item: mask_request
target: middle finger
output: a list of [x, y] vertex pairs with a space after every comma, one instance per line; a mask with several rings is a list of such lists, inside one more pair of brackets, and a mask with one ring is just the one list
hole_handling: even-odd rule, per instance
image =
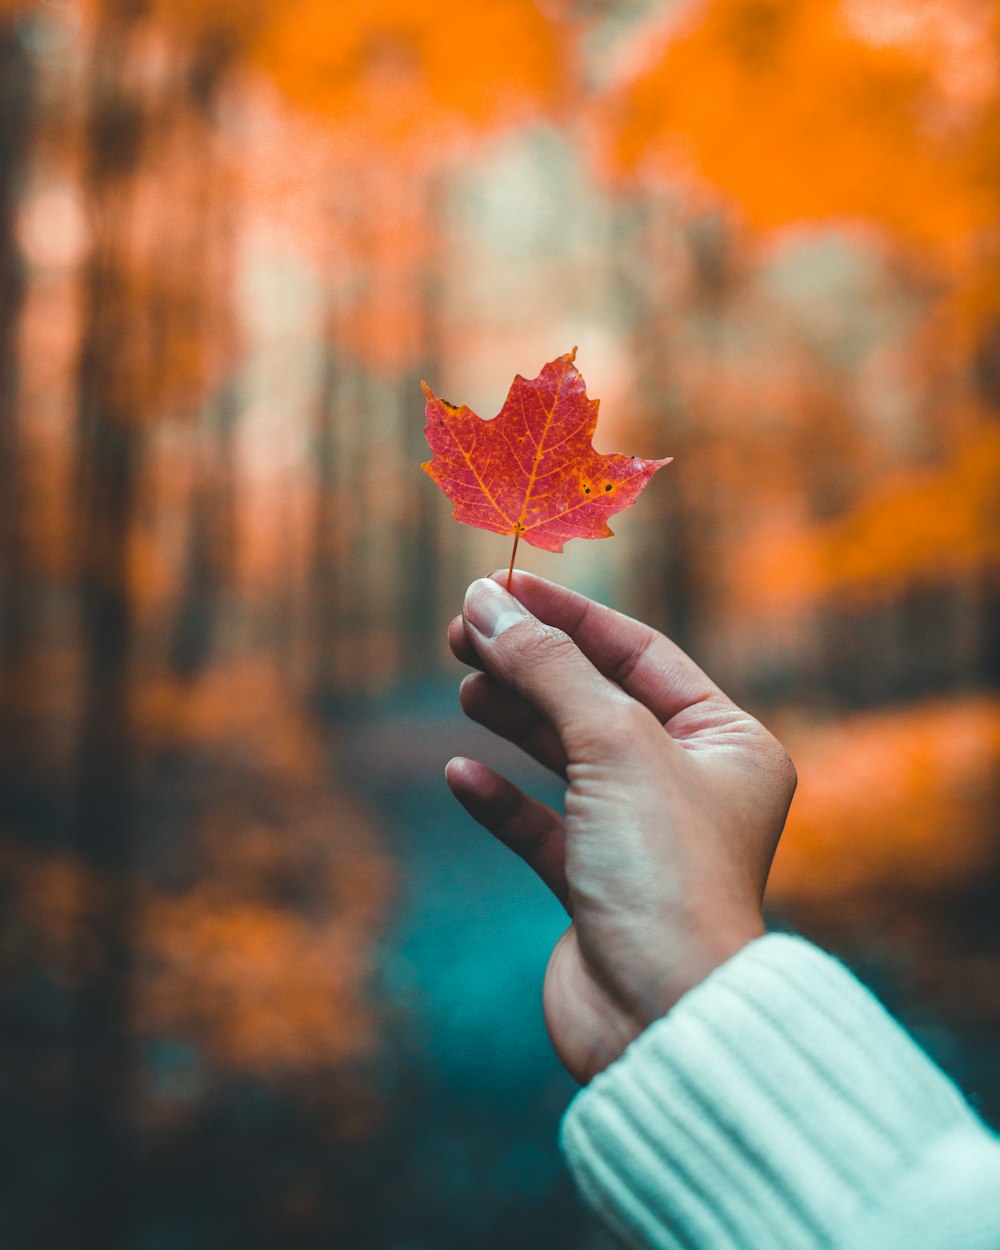
[[567, 763], [566, 754], [553, 726], [523, 699], [484, 673], [469, 674], [462, 682], [460, 688], [460, 704], [466, 715], [486, 728], [516, 745], [544, 766], [560, 776], [565, 776]]

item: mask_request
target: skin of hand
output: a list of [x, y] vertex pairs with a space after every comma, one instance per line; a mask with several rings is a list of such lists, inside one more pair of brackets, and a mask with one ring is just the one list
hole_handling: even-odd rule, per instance
[[524, 750], [568, 781], [563, 815], [528, 796], [480, 762], [457, 757], [445, 773], [452, 792], [475, 819], [529, 864], [563, 903], [572, 920], [550, 956], [542, 995], [546, 1026], [561, 1061], [584, 1084], [622, 1054], [628, 1043], [729, 957], [764, 932], [761, 904], [767, 876], [797, 780], [785, 748], [756, 720], [733, 703], [674, 643], [647, 626], [532, 574], [515, 573], [511, 595], [498, 584], [506, 569], [470, 585], [462, 613], [448, 629], [455, 657], [477, 670], [461, 683], [460, 701], [465, 714]]

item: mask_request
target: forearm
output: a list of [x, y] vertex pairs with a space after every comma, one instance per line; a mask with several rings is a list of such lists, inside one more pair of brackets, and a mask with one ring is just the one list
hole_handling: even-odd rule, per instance
[[624, 1056], [577, 1096], [563, 1123], [563, 1148], [582, 1191], [628, 1247], [730, 1250], [764, 1247], [934, 1248], [970, 1250], [1000, 1246], [1000, 1147], [947, 1079], [841, 964], [799, 939], [775, 935], [753, 943], [727, 962], [633, 1043]]

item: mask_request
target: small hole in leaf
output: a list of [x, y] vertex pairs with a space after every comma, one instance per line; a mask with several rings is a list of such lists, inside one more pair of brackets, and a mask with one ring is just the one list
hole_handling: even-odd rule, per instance
[[586, 487], [585, 490], [585, 494], [586, 494], [590, 495], [591, 491], [590, 487]]
[[612, 489], [612, 485], [608, 483], [605, 487], [605, 491], [609, 493]]

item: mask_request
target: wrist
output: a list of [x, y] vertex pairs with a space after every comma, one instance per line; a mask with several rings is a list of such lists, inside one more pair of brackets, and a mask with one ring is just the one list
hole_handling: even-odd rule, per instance
[[706, 924], [696, 932], [674, 937], [666, 948], [671, 952], [670, 959], [650, 976], [644, 989], [636, 998], [634, 1014], [642, 1028], [646, 1028], [669, 1012], [686, 994], [704, 981], [714, 971], [766, 932], [762, 914], [758, 911], [740, 919], [730, 916]]

